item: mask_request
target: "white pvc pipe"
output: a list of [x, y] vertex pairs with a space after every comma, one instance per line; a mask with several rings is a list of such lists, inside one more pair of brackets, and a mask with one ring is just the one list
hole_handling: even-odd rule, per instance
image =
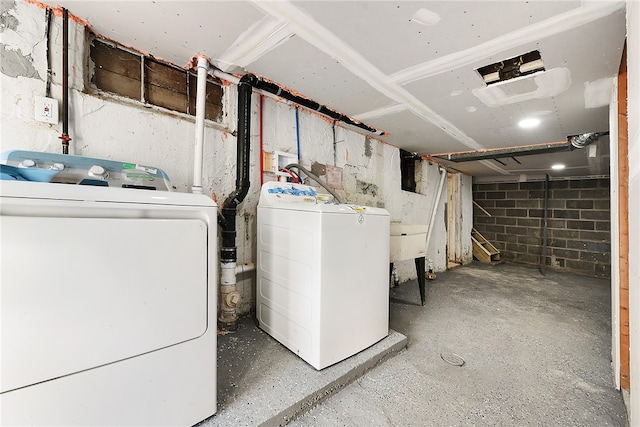
[[209, 71], [212, 76], [219, 78], [235, 85], [238, 85], [240, 79], [237, 77], [231, 74], [226, 73], [222, 71], [212, 67]]
[[220, 306], [219, 321], [224, 324], [233, 328], [238, 318], [237, 310], [237, 306], [240, 301], [241, 297], [236, 288], [236, 262], [221, 262], [220, 279]]
[[427, 235], [426, 240], [426, 246], [425, 251], [428, 255], [429, 245], [435, 219], [436, 213], [438, 209], [441, 196], [444, 184], [445, 179], [447, 175], [446, 170], [439, 167], [439, 171], [441, 176], [439, 187], [434, 204], [432, 211], [431, 216], [429, 223]]
[[251, 272], [257, 269], [255, 263], [246, 263], [244, 264], [236, 265], [235, 271], [237, 276], [238, 275], [244, 273]]
[[202, 176], [203, 162], [204, 140], [204, 128], [205, 112], [206, 90], [207, 76], [209, 65], [207, 58], [201, 56], [198, 57], [197, 70], [196, 118], [195, 124], [196, 129], [195, 134], [194, 163], [192, 193], [197, 194], [202, 194]]

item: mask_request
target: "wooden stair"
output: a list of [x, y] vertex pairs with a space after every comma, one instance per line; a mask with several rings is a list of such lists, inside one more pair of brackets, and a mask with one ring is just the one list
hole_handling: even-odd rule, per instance
[[473, 247], [472, 251], [475, 258], [484, 263], [491, 264], [497, 264], [502, 262], [501, 254], [499, 250], [493, 245], [473, 227], [472, 230], [471, 235]]

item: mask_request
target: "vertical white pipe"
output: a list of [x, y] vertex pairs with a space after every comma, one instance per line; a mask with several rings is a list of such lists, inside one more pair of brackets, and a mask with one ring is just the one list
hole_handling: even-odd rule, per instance
[[615, 388], [620, 390], [621, 386], [620, 377], [621, 368], [620, 323], [620, 238], [619, 233], [620, 227], [619, 196], [619, 162], [618, 139], [619, 135], [618, 120], [618, 79], [613, 79], [611, 101], [609, 105], [609, 128], [610, 132], [609, 139], [610, 161], [610, 207], [611, 217], [610, 221], [611, 229], [611, 289], [612, 361]]
[[428, 258], [429, 252], [429, 245], [435, 220], [436, 213], [438, 209], [441, 196], [444, 184], [445, 179], [447, 175], [446, 170], [439, 167], [439, 172], [441, 176], [439, 187], [434, 204], [431, 215], [429, 223], [428, 228], [426, 239], [426, 246], [425, 250]]
[[203, 162], [204, 140], [204, 131], [205, 109], [207, 76], [209, 65], [207, 58], [201, 56], [198, 57], [197, 70], [196, 118], [195, 144], [194, 151], [194, 165], [193, 176], [192, 193], [197, 194], [202, 194], [202, 174]]

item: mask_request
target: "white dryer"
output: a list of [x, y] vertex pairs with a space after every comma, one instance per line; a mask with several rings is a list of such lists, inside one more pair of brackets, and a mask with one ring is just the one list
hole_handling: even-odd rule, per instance
[[[161, 191], [11, 180], [1, 180], [0, 184], [1, 296], [1, 330], [0, 401], [2, 425], [192, 425], [212, 415], [216, 409], [216, 341], [217, 211], [215, 203], [206, 196]], [[19, 171], [5, 169], [11, 176], [24, 175]], [[55, 161], [72, 162], [73, 155]], [[108, 172], [111, 163], [107, 162], [100, 166]]]
[[258, 206], [257, 279], [257, 318], [261, 328], [315, 368], [319, 370], [345, 359], [372, 345], [388, 335], [389, 306], [388, 274], [390, 217], [385, 209], [321, 201], [313, 187], [291, 183], [269, 182], [263, 185]]

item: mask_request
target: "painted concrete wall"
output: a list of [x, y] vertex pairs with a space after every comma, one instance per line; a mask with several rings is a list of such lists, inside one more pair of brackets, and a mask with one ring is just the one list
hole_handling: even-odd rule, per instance
[[[88, 79], [85, 61], [87, 50], [84, 26], [71, 21], [70, 26], [70, 112], [69, 129], [71, 154], [127, 161], [159, 167], [169, 174], [176, 191], [188, 192], [192, 183], [194, 139], [194, 118], [105, 94], [91, 94], [84, 89]], [[334, 151], [333, 123], [307, 110], [299, 110], [301, 159], [304, 165], [327, 164], [342, 168], [344, 190], [338, 191], [351, 203], [384, 207], [390, 212], [392, 221], [427, 223], [432, 208], [439, 180], [438, 166], [423, 161], [417, 169], [419, 194], [401, 191], [399, 154], [396, 148], [337, 125]], [[1, 150], [18, 149], [61, 152], [60, 139], [61, 125], [51, 125], [34, 121], [34, 96], [45, 96], [46, 65], [45, 10], [22, 0], [1, 2], [0, 50], [2, 54], [0, 78], [1, 94]], [[203, 188], [205, 193], [221, 201], [235, 188], [236, 138], [232, 135], [236, 127], [236, 89], [234, 85], [224, 85], [224, 116], [221, 123], [207, 123], [205, 133]], [[251, 141], [251, 187], [247, 197], [238, 209], [238, 263], [255, 261], [256, 213], [260, 184], [259, 157], [259, 95], [253, 95]], [[264, 97], [263, 107], [264, 127], [264, 150], [296, 152], [295, 108], [287, 103]], [[446, 188], [438, 207], [429, 253], [437, 272], [446, 269], [446, 219], [444, 209]], [[52, 24], [51, 48], [53, 76], [52, 97], [61, 100], [61, 18], [55, 17]], [[255, 299], [253, 274], [239, 276], [238, 288], [243, 296], [241, 312], [249, 312]], [[413, 262], [401, 262], [398, 266], [401, 281], [417, 277]]]
[[635, 426], [640, 425], [640, 265], [637, 261], [640, 257], [640, 224], [637, 219], [640, 218], [640, 169], [640, 2], [628, 0], [627, 7], [628, 95], [629, 168], [629, 275], [629, 313], [630, 321], [629, 325], [630, 339], [630, 380], [631, 384], [630, 397], [630, 408], [631, 416], [628, 425]]

